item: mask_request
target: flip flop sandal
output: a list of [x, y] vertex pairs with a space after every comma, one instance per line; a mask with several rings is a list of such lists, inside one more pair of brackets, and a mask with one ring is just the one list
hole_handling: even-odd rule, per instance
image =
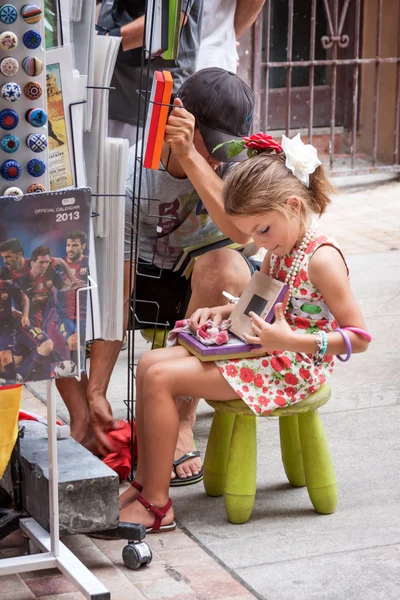
[[154, 524], [150, 527], [146, 528], [146, 534], [160, 533], [164, 533], [174, 531], [176, 528], [176, 524], [174, 520], [171, 524], [165, 525], [161, 525], [162, 519], [165, 518], [167, 512], [172, 505], [172, 501], [170, 498], [167, 503], [164, 507], [158, 508], [146, 500], [143, 496], [139, 495], [137, 499], [147, 510], [155, 515]]
[[203, 478], [203, 466], [197, 475], [192, 475], [191, 477], [183, 478], [179, 477], [176, 472], [176, 468], [181, 464], [187, 460], [191, 458], [200, 457], [200, 451], [196, 450], [187, 453], [180, 458], [173, 462], [173, 470], [176, 474], [176, 478], [170, 480], [170, 487], [177, 487], [195, 484], [200, 482]]

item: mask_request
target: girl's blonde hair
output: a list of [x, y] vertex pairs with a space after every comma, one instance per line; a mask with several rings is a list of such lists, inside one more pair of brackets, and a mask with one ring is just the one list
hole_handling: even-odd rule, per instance
[[230, 215], [253, 215], [273, 211], [278, 211], [288, 216], [289, 209], [286, 201], [291, 197], [295, 197], [301, 201], [301, 209], [303, 221], [311, 212], [322, 215], [330, 202], [330, 195], [336, 190], [328, 180], [322, 165], [317, 168], [314, 173], [309, 176], [309, 188], [300, 182], [285, 165], [285, 155], [263, 152], [243, 162], [233, 169], [225, 181], [224, 190], [224, 205], [226, 213]]

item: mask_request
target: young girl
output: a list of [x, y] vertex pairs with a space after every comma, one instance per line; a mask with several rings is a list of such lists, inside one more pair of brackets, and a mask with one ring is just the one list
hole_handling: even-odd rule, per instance
[[[268, 136], [260, 134], [245, 141], [252, 157], [238, 165], [227, 178], [224, 191], [225, 209], [236, 226], [253, 238], [257, 246], [268, 249], [260, 271], [289, 285], [290, 299], [285, 313], [281, 304], [276, 307], [274, 324], [268, 324], [251, 312], [253, 335], [247, 337], [248, 341], [259, 345], [254, 358], [224, 360], [213, 363], [201, 362], [182, 347], [176, 347], [153, 350], [143, 355], [138, 364], [136, 382], [136, 414], [138, 453], [139, 459], [135, 482], [121, 497], [120, 520], [145, 524], [149, 532], [174, 530], [175, 526], [172, 504], [169, 498], [170, 475], [178, 433], [179, 422], [175, 399], [179, 395], [223, 401], [241, 398], [256, 414], [264, 414], [302, 400], [317, 390], [332, 372], [335, 355], [365, 351], [369, 342], [357, 332], [335, 330], [343, 326], [365, 329], [364, 319], [350, 289], [347, 266], [337, 243], [318, 230], [317, 219], [326, 210], [332, 190], [314, 148], [303, 144], [298, 136], [292, 140], [284, 137], [282, 148]], [[191, 318], [197, 325], [208, 318], [228, 319], [235, 304], [199, 310]]]

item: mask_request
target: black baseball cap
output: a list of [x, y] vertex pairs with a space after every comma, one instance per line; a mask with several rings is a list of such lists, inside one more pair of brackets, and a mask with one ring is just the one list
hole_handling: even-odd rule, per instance
[[217, 160], [223, 162], [239, 162], [247, 158], [247, 153], [243, 152], [232, 158], [227, 156], [228, 144], [212, 152], [218, 144], [232, 140], [239, 140], [248, 135], [252, 121], [255, 97], [250, 87], [235, 74], [224, 69], [214, 67], [203, 69], [190, 76], [182, 85], [177, 93], [185, 108], [196, 117], [197, 123], [205, 145], [210, 154]]

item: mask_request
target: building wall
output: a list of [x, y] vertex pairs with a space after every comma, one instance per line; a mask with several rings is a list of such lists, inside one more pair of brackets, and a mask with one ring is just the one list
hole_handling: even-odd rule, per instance
[[[394, 144], [394, 132], [397, 86], [397, 64], [381, 64], [380, 68], [379, 97], [379, 104], [377, 114], [378, 123], [377, 150], [377, 159], [391, 164], [393, 160]], [[372, 65], [363, 65], [361, 69], [360, 116], [358, 150], [371, 156], [373, 147], [373, 140], [375, 105], [375, 76], [376, 66]], [[381, 58], [398, 57], [399, 23], [399, 0], [383, 0], [382, 5], [381, 40]], [[362, 58], [371, 58], [377, 56], [377, 24], [378, 0], [364, 0], [363, 16]]]

